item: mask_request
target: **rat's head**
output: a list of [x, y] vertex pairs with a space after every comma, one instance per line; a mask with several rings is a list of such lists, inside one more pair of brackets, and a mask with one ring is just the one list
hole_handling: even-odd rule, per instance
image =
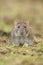
[[27, 26], [28, 23], [22, 20], [23, 21], [16, 21], [15, 24], [16, 33], [22, 36], [26, 35], [28, 30], [27, 29], [28, 24]]

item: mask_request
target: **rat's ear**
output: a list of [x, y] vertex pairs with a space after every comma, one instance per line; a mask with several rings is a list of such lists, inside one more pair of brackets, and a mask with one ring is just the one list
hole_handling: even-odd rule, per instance
[[14, 22], [14, 27], [16, 27], [19, 23], [20, 22], [17, 18]]
[[29, 25], [29, 21], [27, 19], [26, 24], [28, 27]]

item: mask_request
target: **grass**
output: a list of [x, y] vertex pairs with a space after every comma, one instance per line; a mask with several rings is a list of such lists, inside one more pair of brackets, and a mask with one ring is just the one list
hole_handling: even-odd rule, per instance
[[8, 25], [3, 22], [0, 22], [0, 30], [1, 30], [7, 33], [11, 32], [12, 28], [12, 25]]
[[[1, 48], [2, 50], [6, 49], [4, 52], [7, 50], [9, 50], [10, 48], [11, 52], [9, 52], [7, 51], [7, 53], [4, 54], [2, 53], [2, 54], [0, 53], [0, 65], [9, 65], [10, 64], [10, 65], [31, 65], [31, 64], [37, 65], [40, 64], [41, 65], [42, 64], [43, 65], [43, 54], [40, 54], [40, 52], [36, 52], [36, 50], [34, 50], [32, 51], [32, 49], [33, 47], [32, 46], [27, 48], [26, 47], [14, 47], [12, 46], [12, 47], [11, 46], [8, 47], [7, 45], [8, 48], [5, 47], [3, 48], [3, 46], [1, 46]], [[36, 49], [38, 48], [37, 46]], [[35, 52], [35, 53], [32, 52]], [[35, 49], [35, 47], [34, 48]], [[41, 47], [40, 48], [41, 49]], [[8, 49], [9, 48], [9, 49]], [[41, 52], [42, 53], [42, 52]], [[36, 53], [36, 54], [35, 54]]]

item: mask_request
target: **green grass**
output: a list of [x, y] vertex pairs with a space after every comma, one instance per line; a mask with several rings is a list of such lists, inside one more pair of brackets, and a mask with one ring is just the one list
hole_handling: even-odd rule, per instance
[[12, 25], [8, 25], [3, 22], [0, 22], [0, 30], [1, 30], [7, 33], [11, 32], [12, 28]]
[[[18, 64], [23, 65], [29, 65], [33, 64], [36, 65], [40, 64], [41, 65], [42, 64], [43, 65], [43, 54], [39, 55], [38, 55], [36, 51], [34, 50], [36, 52], [36, 56], [33, 52], [33, 51], [30, 50], [32, 50], [32, 46], [27, 48], [25, 47], [13, 47], [10, 46], [6, 49], [7, 51], [9, 47], [12, 51], [10, 52], [6, 51], [8, 52], [5, 54], [0, 54], [0, 65], [10, 65], [8, 64], [13, 65], [20, 65]], [[27, 55], [22, 54], [25, 52], [26, 54]], [[3, 48], [2, 46], [1, 48], [5, 49], [6, 47]], [[29, 52], [26, 53], [27, 50]], [[38, 48], [37, 46], [36, 49]], [[40, 54], [39, 51], [38, 53]], [[35, 47], [34, 48], [35, 50]], [[30, 54], [29, 55], [29, 53], [30, 53]], [[33, 53], [33, 56], [32, 54]]]

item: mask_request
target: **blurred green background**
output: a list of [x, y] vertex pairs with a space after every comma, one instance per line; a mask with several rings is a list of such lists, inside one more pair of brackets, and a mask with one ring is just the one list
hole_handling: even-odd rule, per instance
[[[7, 32], [10, 32], [12, 28], [11, 26], [13, 26], [10, 24], [13, 24], [14, 20], [18, 18], [21, 19], [29, 20], [30, 22], [30, 23], [34, 29], [36, 31], [42, 34], [43, 34], [43, 0], [0, 0], [0, 29], [2, 29]], [[9, 24], [10, 25], [5, 25], [5, 22]]]

